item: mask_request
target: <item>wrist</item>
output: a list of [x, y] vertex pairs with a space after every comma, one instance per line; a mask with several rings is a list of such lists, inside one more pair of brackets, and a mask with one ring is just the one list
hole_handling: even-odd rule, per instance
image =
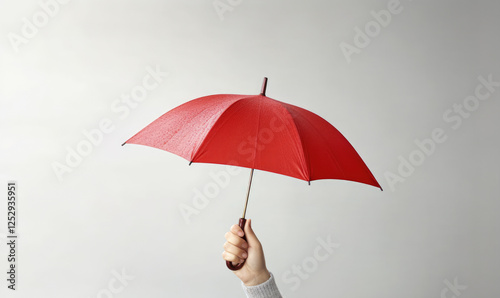
[[266, 269], [265, 269], [256, 274], [253, 278], [248, 281], [244, 282], [244, 285], [247, 286], [255, 286], [263, 283], [267, 281], [271, 276], [268, 270]]

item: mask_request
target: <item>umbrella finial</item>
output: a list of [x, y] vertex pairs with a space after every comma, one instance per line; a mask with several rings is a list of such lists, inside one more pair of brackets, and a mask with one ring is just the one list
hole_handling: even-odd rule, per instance
[[261, 92], [260, 95], [266, 96], [265, 95], [266, 91], [267, 83], [268, 78], [266, 77], [264, 77], [264, 79]]

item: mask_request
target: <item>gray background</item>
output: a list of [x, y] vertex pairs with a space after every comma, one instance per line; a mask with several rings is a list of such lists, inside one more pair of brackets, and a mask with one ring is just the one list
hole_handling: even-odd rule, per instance
[[[166, 111], [190, 99], [216, 93], [258, 94], [263, 76], [269, 77], [267, 96], [313, 110], [338, 128], [358, 151], [383, 187], [384, 192], [363, 184], [333, 180], [315, 181], [310, 185], [297, 179], [256, 171], [247, 217], [253, 219], [255, 231], [263, 243], [268, 265], [284, 297], [453, 297], [447, 282], [460, 284], [460, 298], [496, 297], [499, 292], [499, 196], [500, 192], [498, 118], [500, 95], [499, 86], [455, 129], [442, 115], [474, 93], [480, 76], [500, 81], [499, 3], [495, 1], [400, 1], [400, 13], [392, 15], [390, 22], [348, 61], [339, 46], [344, 42], [353, 45], [357, 32], [375, 19], [371, 11], [387, 10], [390, 1], [231, 1], [233, 9], [219, 16], [212, 1], [72, 1], [62, 5], [38, 32], [15, 50], [9, 38], [22, 34], [23, 18], [31, 21], [42, 9], [38, 1], [0, 1], [0, 181], [2, 185], [0, 233], [4, 244], [6, 231], [6, 181], [15, 179], [19, 185], [18, 291], [6, 289], [7, 245], [0, 246], [1, 297], [244, 297], [238, 280], [226, 267], [221, 257], [224, 234], [237, 221], [242, 211], [249, 170], [242, 169], [187, 223], [179, 210], [180, 204], [192, 205], [195, 192], [215, 182], [210, 173], [221, 173], [225, 166], [196, 164], [189, 167], [183, 158], [155, 149], [134, 145], [119, 145]], [[68, 152], [86, 140], [82, 130], [93, 131], [106, 117], [114, 126], [79, 164], [59, 179], [52, 167], [55, 162], [64, 164]], [[112, 110], [113, 103], [142, 83], [149, 66], [169, 73], [126, 117]], [[413, 171], [392, 187], [387, 175], [398, 173], [400, 163], [420, 149], [414, 141], [430, 138], [434, 129], [442, 129], [446, 137]], [[318, 237], [339, 244], [326, 260], [312, 265]], [[294, 266], [307, 264], [310, 272], [299, 284], [286, 278]], [[116, 284], [115, 273], [124, 270], [133, 279]], [[117, 290], [110, 292], [110, 282]]]

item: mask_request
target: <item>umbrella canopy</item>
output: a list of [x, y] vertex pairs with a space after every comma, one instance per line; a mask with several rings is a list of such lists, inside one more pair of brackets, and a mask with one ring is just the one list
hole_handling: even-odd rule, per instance
[[190, 162], [210, 163], [232, 165], [267, 171], [309, 181], [324, 179], [337, 179], [348, 180], [367, 184], [381, 188], [379, 184], [354, 148], [338, 130], [321, 117], [307, 110], [265, 96], [265, 83], [261, 95], [220, 94], [201, 97], [182, 104], [163, 115], [125, 142], [155, 147], [181, 156]]

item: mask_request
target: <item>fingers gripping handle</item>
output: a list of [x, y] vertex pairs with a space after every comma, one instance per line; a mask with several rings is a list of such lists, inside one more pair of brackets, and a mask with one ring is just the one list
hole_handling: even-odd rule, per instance
[[[231, 264], [233, 263], [229, 261], [226, 261], [226, 264], [229, 269], [233, 271], [236, 271], [242, 268], [245, 262], [244, 260], [242, 263], [235, 265]], [[240, 218], [239, 221], [239, 227], [244, 231], [246, 220], [245, 218]], [[242, 237], [246, 242], [246, 236], [244, 233], [244, 236]]]

